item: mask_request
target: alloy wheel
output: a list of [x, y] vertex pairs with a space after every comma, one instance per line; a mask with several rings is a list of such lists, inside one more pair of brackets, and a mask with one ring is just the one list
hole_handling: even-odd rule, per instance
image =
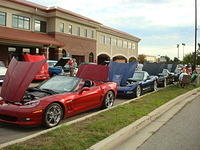
[[167, 85], [166, 79], [164, 79], [163, 83], [163, 87], [166, 87]]
[[154, 80], [153, 91], [157, 91], [157, 82], [155, 81]]
[[104, 101], [105, 105], [104, 103], [105, 108], [109, 108], [113, 106], [115, 98], [114, 93], [112, 91], [108, 91], [105, 97], [105, 103]]
[[59, 124], [60, 120], [62, 119], [63, 113], [62, 107], [58, 104], [57, 103], [53, 103], [49, 105], [46, 110], [45, 115], [45, 123], [47, 127], [53, 127]]
[[141, 88], [139, 84], [136, 89], [136, 97], [142, 96], [141, 95]]

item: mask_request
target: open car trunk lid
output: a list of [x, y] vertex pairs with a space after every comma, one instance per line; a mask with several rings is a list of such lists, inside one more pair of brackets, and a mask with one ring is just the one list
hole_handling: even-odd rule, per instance
[[76, 76], [80, 78], [96, 81], [108, 81], [108, 74], [109, 68], [110, 67], [106, 66], [91, 64], [82, 64], [79, 68]]
[[38, 62], [30, 62], [18, 61], [14, 58], [13, 58], [10, 63], [3, 83], [0, 96], [6, 101], [13, 102], [18, 102], [22, 101], [24, 94], [29, 85], [33, 79], [34, 77], [45, 63], [46, 61], [47, 60], [43, 60]]

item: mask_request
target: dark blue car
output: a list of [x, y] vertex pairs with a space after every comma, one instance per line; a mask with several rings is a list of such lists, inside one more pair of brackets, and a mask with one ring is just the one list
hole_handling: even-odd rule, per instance
[[149, 74], [145, 71], [135, 71], [138, 64], [138, 62], [125, 63], [121, 63], [111, 62], [109, 65], [110, 69], [109, 74], [109, 81], [116, 82], [118, 86], [118, 95], [121, 96], [125, 96], [138, 97], [145, 92], [153, 90], [157, 90], [157, 81], [158, 77], [156, 76], [149, 76]]
[[156, 76], [149, 76], [149, 74], [145, 71], [135, 71], [133, 77], [127, 79], [127, 83], [126, 86], [119, 86], [118, 89], [118, 95], [125, 96], [138, 97], [146, 92], [151, 91], [156, 91], [157, 89], [157, 81], [158, 77]]

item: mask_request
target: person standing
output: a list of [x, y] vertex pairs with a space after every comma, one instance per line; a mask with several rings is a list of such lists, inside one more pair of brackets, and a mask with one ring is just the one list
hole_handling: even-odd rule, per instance
[[70, 60], [69, 60], [67, 64], [69, 65], [70, 75], [71, 76], [75, 76], [75, 70], [77, 66], [76, 59], [74, 58]]

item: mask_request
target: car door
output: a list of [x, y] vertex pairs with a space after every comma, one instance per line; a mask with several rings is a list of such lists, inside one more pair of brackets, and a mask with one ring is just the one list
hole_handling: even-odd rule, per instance
[[100, 106], [101, 93], [102, 91], [101, 92], [101, 87], [99, 86], [95, 86], [95, 85], [91, 87], [84, 87], [84, 88], [79, 90], [76, 94], [73, 101], [73, 111], [76, 113], [82, 112], [88, 110], [95, 108], [99, 106]]

